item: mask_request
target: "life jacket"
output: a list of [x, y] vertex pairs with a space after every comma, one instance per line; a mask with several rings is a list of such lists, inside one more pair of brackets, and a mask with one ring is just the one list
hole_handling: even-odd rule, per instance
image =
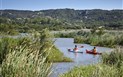
[[93, 49], [93, 53], [96, 53], [96, 49]]
[[74, 50], [78, 50], [78, 48], [74, 48]]

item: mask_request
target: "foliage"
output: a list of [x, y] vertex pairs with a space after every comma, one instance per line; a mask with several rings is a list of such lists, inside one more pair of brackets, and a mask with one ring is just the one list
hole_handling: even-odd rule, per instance
[[91, 65], [89, 66], [77, 67], [73, 67], [75, 68], [69, 71], [69, 72], [62, 75], [59, 77], [91, 77], [91, 74], [93, 74], [93, 72], [95, 69], [95, 67]]
[[[59, 77], [120, 77], [121, 76], [122, 77], [123, 72], [120, 72], [120, 75], [118, 69], [117, 68], [113, 66], [109, 66], [104, 64], [95, 64], [97, 65], [92, 65], [86, 66], [76, 67], [67, 73], [66, 73]], [[121, 68], [120, 70], [122, 70]]]
[[23, 45], [15, 46], [15, 48], [13, 49], [9, 49], [9, 53], [6, 56], [6, 57], [2, 63], [2, 76], [5, 77], [19, 77], [17, 76], [22, 77], [35, 77], [33, 76], [38, 77], [46, 77], [50, 74], [49, 69], [50, 71], [50, 64], [48, 64], [44, 63], [46, 59], [45, 57], [42, 57], [42, 54], [39, 54], [39, 50], [38, 49], [36, 50], [33, 49], [31, 45], [27, 45], [25, 44]]
[[117, 45], [122, 45], [123, 36], [122, 38], [123, 35], [122, 34], [116, 35], [119, 33], [110, 33], [106, 32], [108, 33], [102, 34], [100, 35], [99, 33], [99, 35], [95, 33], [93, 34], [89, 33], [91, 34], [86, 33], [88, 34], [81, 35], [81, 38], [80, 36], [80, 35], [79, 35], [75, 37], [74, 38], [74, 42], [77, 43], [87, 43], [93, 45], [103, 46], [114, 47]]
[[17, 35], [18, 33], [19, 32], [15, 30], [17, 29], [15, 24], [15, 26], [14, 26], [11, 24], [1, 24], [0, 27], [0, 34], [5, 34], [3, 33], [11, 35]]
[[18, 45], [19, 41], [18, 39], [15, 39], [4, 37], [0, 39], [0, 64], [1, 64], [3, 60], [8, 53], [11, 48], [14, 48]]
[[122, 54], [123, 56], [122, 50], [117, 51], [116, 49], [115, 52], [111, 52], [111, 54], [103, 54], [102, 59], [102, 63], [93, 65], [86, 66], [76, 67], [71, 70], [68, 72], [60, 76], [61, 77], [122, 77], [123, 75], [123, 59]]
[[[50, 53], [49, 51], [45, 51], [43, 54], [45, 57], [48, 53], [49, 54], [51, 55], [47, 56], [46, 61], [51, 62], [66, 62], [67, 61], [68, 62], [73, 61], [71, 59], [64, 56], [63, 53], [60, 52], [59, 49], [56, 48], [51, 41], [52, 41], [54, 36], [51, 34], [50, 34], [48, 29], [45, 29], [41, 31], [40, 34], [41, 34], [40, 38], [40, 42], [42, 46], [40, 50], [41, 52], [52, 46], [51, 51], [50, 49]], [[49, 39], [49, 37], [50, 37], [50, 38]]]
[[48, 77], [51, 72], [50, 67], [52, 62], [59, 62], [68, 61], [72, 61], [72, 60], [66, 57], [64, 57], [63, 53], [60, 52], [53, 44], [50, 39], [50, 37], [47, 29], [43, 29], [45, 30], [42, 30], [41, 34], [37, 32], [36, 32], [29, 37], [23, 37], [22, 39], [14, 38], [3, 38], [0, 40], [0, 44], [1, 54], [0, 53], [1, 59], [1, 73], [3, 77], [34, 77]]
[[[123, 22], [122, 17], [123, 19], [123, 13], [122, 15], [123, 10], [103, 10], [99, 9], [87, 10], [83, 10], [65, 9], [50, 9], [52, 10], [47, 10], [33, 11], [15, 10], [0, 10], [1, 13], [2, 11], [2, 15], [0, 17], [0, 22], [5, 28], [2, 30], [5, 32], [7, 32], [3, 30], [8, 30], [8, 28], [11, 24], [11, 27], [14, 27], [14, 30], [18, 32], [28, 32], [28, 30], [30, 30], [34, 29], [39, 31], [45, 28], [49, 28], [51, 30], [55, 30], [72, 29], [77, 29], [86, 28], [93, 29], [93, 28], [102, 26], [106, 28], [107, 29], [123, 29]], [[99, 35], [101, 32], [100, 30]], [[1, 27], [0, 29], [2, 29]]]
[[74, 43], [85, 43], [86, 38], [85, 40], [85, 38], [81, 36], [76, 36], [78, 37], [74, 37]]
[[[50, 34], [48, 29], [45, 29], [43, 30], [39, 33], [34, 31], [31, 35], [30, 33], [30, 36], [19, 38], [14, 38], [4, 37], [0, 39], [0, 64], [2, 64], [2, 62], [5, 58], [6, 56], [9, 52], [9, 50], [11, 50], [15, 48], [17, 47], [15, 46], [21, 45], [25, 45], [30, 46], [30, 44], [32, 44], [32, 48], [35, 50], [39, 49], [41, 51], [38, 53], [42, 54], [42, 56], [46, 57], [46, 60], [45, 61], [51, 62], [55, 62], [72, 61], [71, 59], [64, 56], [63, 53], [58, 50], [54, 45], [52, 41], [53, 41], [53, 35]], [[51, 55], [48, 55], [49, 54]]]
[[123, 56], [121, 55], [123, 55], [122, 51], [121, 51], [117, 49], [116, 50], [110, 53], [111, 54], [106, 54], [102, 55], [102, 60], [104, 64], [113, 65], [114, 65], [118, 68], [120, 68], [122, 66], [123, 62]]
[[74, 32], [69, 32], [71, 33], [57, 33], [53, 35], [57, 38], [59, 37], [64, 38], [73, 38], [77, 36], [78, 35]]
[[[55, 46], [51, 49], [50, 56], [47, 57], [47, 61], [50, 62], [72, 62], [72, 60], [70, 58], [66, 57], [65, 57], [63, 53], [59, 51], [59, 48], [58, 50]], [[47, 52], [46, 51], [46, 53], [47, 53]]]

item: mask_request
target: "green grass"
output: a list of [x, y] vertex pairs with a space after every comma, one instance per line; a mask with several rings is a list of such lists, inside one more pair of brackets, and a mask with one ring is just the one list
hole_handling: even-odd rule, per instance
[[48, 77], [52, 71], [51, 69], [50, 71], [50, 67], [52, 63], [52, 62], [56, 62], [71, 61], [71, 59], [64, 57], [63, 53], [60, 52], [49, 39], [49, 33], [47, 36], [47, 33], [41, 33], [41, 35], [36, 33], [37, 34], [33, 34], [31, 38], [30, 37], [20, 38], [22, 39], [15, 38], [17, 39], [11, 38], [1, 38], [0, 41], [0, 54], [1, 64], [0, 69], [1, 67], [1, 73], [3, 77]]
[[78, 36], [74, 37], [74, 42], [77, 43], [85, 43], [97, 46], [101, 46], [110, 47], [115, 47], [117, 45], [123, 45], [123, 34], [118, 34], [114, 33], [110, 34], [111, 33], [106, 33], [102, 35], [93, 34], [89, 34], [81, 36]]
[[36, 39], [32, 41], [31, 38], [13, 39], [15, 38], [5, 38], [1, 39], [1, 46], [0, 48], [2, 53], [4, 54], [0, 54], [5, 56], [3, 58], [2, 56], [1, 72], [2, 76], [5, 77], [45, 77], [49, 76], [50, 72], [50, 69], [51, 63], [46, 63], [46, 57], [48, 56], [43, 56], [41, 52], [40, 54], [40, 47], [41, 47], [39, 42]]
[[64, 74], [59, 77], [90, 77], [93, 72], [95, 69], [95, 67], [94, 67], [90, 65], [91, 66], [88, 66], [76, 67], [67, 73]]
[[[44, 54], [44, 55], [51, 54], [47, 56], [47, 61], [50, 62], [71, 62], [72, 60], [71, 59], [64, 56], [62, 52], [60, 52], [60, 50], [56, 48], [52, 42], [50, 41], [53, 40], [48, 38], [51, 37], [55, 37], [52, 35], [48, 33], [50, 32], [46, 29], [41, 32], [40, 43], [43, 44], [42, 49], [41, 47], [41, 51], [45, 50], [50, 47], [52, 46], [51, 51], [50, 49], [50, 53], [49, 51], [45, 51]], [[42, 43], [43, 41], [44, 43]], [[45, 38], [47, 39], [44, 39]], [[44, 41], [45, 41], [46, 42], [44, 42]]]
[[2, 37], [4, 38], [0, 38], [0, 63], [2, 63], [2, 62], [9, 50], [10, 49], [15, 47], [16, 45], [17, 47], [18, 41], [19, 43], [18, 39], [9, 38], [5, 37], [6, 38]]
[[102, 30], [95, 31], [94, 29], [95, 32], [94, 33], [92, 32], [79, 31], [77, 32], [63, 33], [57, 33], [53, 35], [56, 37], [64, 38], [62, 37], [67, 38], [74, 38], [74, 43], [86, 43], [91, 45], [100, 46], [111, 47], [115, 47], [117, 45], [123, 45], [123, 33], [121, 32], [106, 32]]
[[70, 71], [64, 74], [60, 75], [60, 77], [123, 77], [123, 52], [121, 49], [120, 51], [116, 50], [113, 52], [110, 53], [112, 54], [103, 54], [102, 57], [102, 63], [97, 64], [93, 65], [86, 66], [76, 67]]
[[[61, 77], [120, 77], [121, 76], [122, 77], [123, 75], [122, 76], [123, 72], [120, 73], [119, 75], [119, 71], [116, 67], [112, 66], [110, 66], [102, 64], [97, 64], [99, 65], [92, 65], [86, 66], [76, 67], [70, 71], [60, 76]], [[121, 71], [123, 70], [120, 70]]]
[[64, 54], [60, 51], [58, 50], [60, 49], [58, 49], [54, 46], [51, 50], [50, 54], [47, 58], [49, 62], [71, 62], [73, 61], [69, 58], [64, 56]]
[[32, 46], [28, 46], [25, 45], [21, 46], [16, 46], [16, 49], [12, 49], [12, 51], [10, 48], [8, 55], [7, 53], [6, 57], [2, 63], [2, 76], [5, 77], [47, 77], [50, 73], [50, 65], [49, 63], [45, 63], [46, 58], [42, 56], [41, 55], [43, 54], [39, 54], [39, 50], [32, 50], [34, 49], [30, 47]]
[[74, 38], [74, 43], [85, 43], [97, 46], [113, 47], [115, 47], [117, 45], [123, 45], [123, 33], [121, 32], [104, 32], [99, 30], [99, 31], [94, 33], [90, 32], [81, 31], [68, 33], [57, 33], [53, 35], [56, 37], [64, 38], [62, 37], [67, 38]]
[[57, 38], [74, 38], [77, 34], [75, 32], [65, 33], [60, 33], [60, 32], [53, 35]]

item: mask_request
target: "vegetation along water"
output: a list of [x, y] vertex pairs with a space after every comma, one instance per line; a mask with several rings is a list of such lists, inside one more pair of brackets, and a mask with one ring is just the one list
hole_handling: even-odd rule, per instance
[[[62, 37], [69, 38], [74, 38], [74, 43], [89, 44], [95, 46], [99, 46], [110, 47], [114, 49], [115, 50], [110, 53], [103, 53], [101, 56], [101, 62], [96, 64], [76, 67], [69, 71], [61, 75], [58, 76], [61, 77], [123, 77], [123, 49], [122, 51], [123, 43], [123, 10], [103, 10], [99, 9], [87, 10], [62, 9], [61, 9], [52, 9], [48, 10], [33, 11], [23, 10], [0, 10], [1, 15], [0, 16], [0, 76], [5, 77], [49, 77], [52, 73], [53, 70], [51, 70], [52, 66], [53, 63], [64, 62], [73, 62], [72, 58], [66, 57], [54, 44], [55, 41], [53, 39], [57, 37], [64, 38]], [[25, 37], [18, 38], [14, 38], [13, 35], [16, 36], [20, 34], [21, 33], [25, 33], [30, 34]], [[55, 33], [52, 32], [55, 31], [59, 31]], [[117, 47], [120, 48], [121, 46], [121, 49], [117, 49]], [[67, 42], [63, 43], [67, 45]], [[7, 37], [10, 36], [12, 37]]]

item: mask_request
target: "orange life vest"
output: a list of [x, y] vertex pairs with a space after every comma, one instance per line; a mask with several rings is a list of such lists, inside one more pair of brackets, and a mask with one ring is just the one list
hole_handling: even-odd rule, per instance
[[74, 50], [78, 50], [78, 48], [74, 48]]
[[96, 49], [93, 49], [93, 53], [96, 53]]

